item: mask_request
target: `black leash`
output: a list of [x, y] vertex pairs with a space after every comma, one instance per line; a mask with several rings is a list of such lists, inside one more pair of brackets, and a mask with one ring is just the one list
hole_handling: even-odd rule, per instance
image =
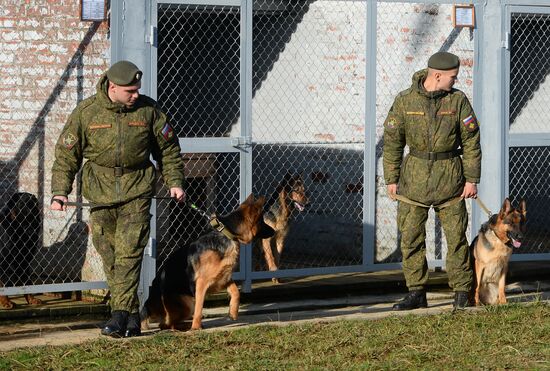
[[[84, 207], [97, 208], [110, 207], [115, 206], [112, 204], [101, 204], [93, 203], [77, 202], [69, 201], [65, 202], [59, 199], [52, 198], [51, 202], [58, 202], [61, 206]], [[199, 213], [202, 216], [211, 221], [211, 216], [203, 210], [197, 207], [194, 203], [190, 202], [185, 202], [185, 205]], [[174, 201], [176, 200], [172, 197], [161, 197], [152, 196], [148, 197], [140, 197], [143, 199], [171, 200]]]

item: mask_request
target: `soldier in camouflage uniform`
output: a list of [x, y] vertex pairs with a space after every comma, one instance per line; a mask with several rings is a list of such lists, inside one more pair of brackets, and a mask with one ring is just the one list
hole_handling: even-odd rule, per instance
[[155, 169], [150, 159], [150, 155], [159, 163], [165, 183], [170, 189], [170, 195], [179, 201], [184, 201], [183, 180], [183, 162], [177, 137], [154, 100], [139, 94], [142, 73], [132, 62], [122, 61], [115, 64], [100, 78], [95, 95], [81, 102], [71, 114], [56, 145], [55, 160], [52, 169], [52, 210], [65, 210], [68, 195], [71, 191], [74, 178], [82, 165], [83, 159], [87, 159], [82, 168], [82, 193], [91, 203], [99, 206], [91, 209], [92, 240], [103, 261], [104, 269], [111, 294], [111, 318], [102, 330], [102, 334], [114, 337], [127, 337], [141, 335], [137, 290], [143, 253], [149, 237], [150, 208], [155, 179]]
[[[384, 176], [390, 198], [398, 194], [428, 207], [423, 207], [401, 201], [398, 206], [398, 227], [401, 234], [401, 249], [403, 257], [403, 269], [409, 293], [403, 300], [394, 305], [394, 310], [404, 310], [427, 307], [425, 287], [428, 279], [428, 271], [425, 249], [425, 226], [430, 205], [435, 209], [444, 230], [448, 247], [446, 263], [450, 286], [455, 293], [454, 308], [464, 308], [467, 304], [467, 293], [471, 287], [473, 273], [470, 264], [470, 255], [466, 234], [468, 219], [464, 198], [475, 198], [481, 171], [480, 135], [477, 120], [469, 101], [463, 92], [453, 88], [459, 71], [459, 58], [451, 53], [439, 52], [429, 58], [428, 68], [414, 73], [412, 86], [397, 96], [384, 123], [384, 139], [383, 156]], [[409, 146], [409, 154], [403, 159], [404, 147]], [[447, 202], [461, 196], [458, 202]]]

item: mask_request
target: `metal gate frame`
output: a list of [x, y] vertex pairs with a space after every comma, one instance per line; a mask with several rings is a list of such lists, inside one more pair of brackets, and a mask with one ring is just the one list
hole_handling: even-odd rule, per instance
[[[152, 0], [150, 18], [150, 33], [151, 55], [150, 94], [153, 99], [157, 99], [157, 62], [158, 58], [156, 36], [158, 13], [158, 5], [163, 4], [187, 5], [225, 6], [240, 7], [240, 106], [241, 118], [240, 137], [217, 137], [205, 138], [195, 137], [191, 138], [179, 137], [179, 142], [183, 153], [238, 153], [240, 160], [240, 189], [239, 194], [240, 202], [244, 201], [252, 189], [251, 118], [252, 84], [252, 46], [250, 40], [245, 35], [251, 34], [252, 30], [251, 20], [252, 16], [252, 10], [251, 3], [244, 0]], [[234, 280], [245, 280], [248, 268], [251, 264], [251, 248], [247, 245], [240, 250], [240, 264], [239, 271], [234, 272]], [[150, 254], [149, 263], [145, 268], [148, 279], [143, 282], [146, 288], [155, 277], [156, 269], [156, 260], [154, 254]], [[152, 244], [156, 242], [156, 228], [152, 228]], [[152, 214], [156, 217], [156, 202], [152, 206]]]
[[[504, 123], [503, 127], [505, 167], [504, 174], [504, 195], [509, 195], [509, 175], [510, 165], [509, 152], [510, 148], [519, 147], [550, 147], [550, 130], [544, 133], [510, 133], [510, 107], [511, 73], [512, 19], [513, 13], [522, 13], [543, 14], [550, 15], [550, 5], [547, 1], [543, 2], [539, 1], [530, 1], [534, 5], [513, 5], [513, 1], [506, 6], [505, 17], [504, 43], [503, 70], [503, 76], [504, 86], [502, 100], [504, 103]], [[532, 253], [528, 254], [512, 254], [511, 260], [514, 261], [550, 260], [550, 253]]]
[[[251, 115], [252, 105], [252, 44], [247, 40], [252, 40], [253, 0], [153, 0], [151, 4], [151, 38], [154, 39], [156, 23], [158, 4], [221, 5], [241, 6], [241, 17], [241, 107], [242, 117], [241, 138], [206, 138], [194, 139], [179, 138], [184, 153], [217, 152], [241, 152], [241, 185], [240, 196], [242, 201], [252, 189], [252, 180], [250, 176], [252, 168], [252, 154], [241, 147], [243, 145], [248, 148], [255, 140], [250, 136], [253, 123]], [[397, 269], [401, 268], [401, 263], [376, 263], [374, 255], [375, 235], [376, 185], [374, 181], [376, 173], [376, 128], [372, 125], [365, 125], [366, 129], [364, 135], [365, 144], [364, 148], [363, 221], [363, 254], [362, 264], [345, 266], [296, 269], [282, 269], [274, 272], [264, 271], [253, 271], [251, 266], [252, 256], [251, 248], [247, 246], [241, 250], [240, 269], [233, 277], [238, 280], [243, 280], [243, 291], [250, 291], [252, 280], [276, 277], [294, 277], [321, 274], [348, 273]], [[376, 84], [377, 26], [377, 12], [378, 2], [373, 0], [363, 0], [366, 5], [367, 34], [366, 43], [366, 76], [369, 83], [366, 87], [366, 122], [376, 122], [376, 104], [377, 88]], [[150, 95], [156, 99], [156, 68], [157, 54], [153, 46], [151, 54], [151, 83]], [[446, 4], [454, 4], [453, 0], [443, 1], [430, 0], [422, 1], [402, 0], [401, 3]], [[479, 42], [476, 28], [474, 32], [475, 48], [475, 61], [477, 66], [480, 60], [477, 53]], [[446, 263], [443, 259], [429, 261], [430, 267], [441, 267]], [[153, 265], [148, 268], [150, 277], [154, 277]], [[474, 71], [474, 79], [479, 69], [477, 67]], [[478, 89], [473, 93], [478, 96]], [[398, 1], [386, 0], [390, 3]], [[156, 45], [154, 40], [150, 44]]]

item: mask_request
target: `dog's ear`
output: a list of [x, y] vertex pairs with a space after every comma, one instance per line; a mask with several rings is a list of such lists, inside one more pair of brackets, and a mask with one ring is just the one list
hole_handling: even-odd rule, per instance
[[509, 214], [511, 211], [511, 204], [509, 198], [506, 198], [503, 203], [503, 204], [499, 213], [499, 217], [500, 219], [504, 219], [508, 213]]
[[519, 206], [519, 211], [525, 218], [526, 214], [526, 201], [522, 199]]
[[254, 202], [254, 195], [251, 193], [245, 200], [243, 203], [246, 204], [253, 204]]
[[265, 203], [265, 198], [264, 196], [260, 196], [256, 199], [255, 204], [261, 208], [263, 208], [263, 206]]

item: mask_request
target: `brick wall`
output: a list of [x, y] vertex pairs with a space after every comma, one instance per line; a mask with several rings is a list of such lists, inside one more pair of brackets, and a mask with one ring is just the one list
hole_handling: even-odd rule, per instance
[[[34, 273], [49, 282], [55, 274], [58, 278], [61, 272], [69, 272], [78, 282], [80, 271], [73, 266], [83, 267], [87, 255], [86, 241], [81, 238], [86, 228], [81, 228], [87, 217], [76, 212], [52, 213], [48, 210], [50, 195], [50, 171], [53, 159], [55, 143], [68, 116], [80, 100], [94, 94], [97, 79], [110, 63], [110, 45], [107, 23], [80, 22], [79, 1], [59, 0], [2, 0], [0, 11], [0, 201], [4, 202], [7, 196], [16, 190], [34, 193], [45, 206], [43, 248], [35, 258], [39, 264]], [[92, 270], [98, 270], [97, 259]]]

